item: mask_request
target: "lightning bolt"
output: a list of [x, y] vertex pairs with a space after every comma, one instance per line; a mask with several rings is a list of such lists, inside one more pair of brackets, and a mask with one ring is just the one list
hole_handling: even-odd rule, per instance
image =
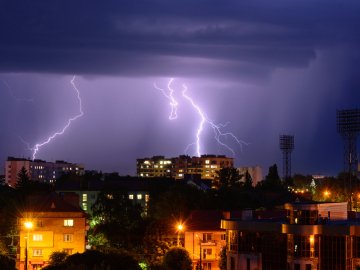
[[154, 87], [162, 93], [170, 102], [171, 111], [169, 116], [169, 120], [174, 120], [178, 118], [177, 113], [178, 103], [176, 99], [175, 99], [173, 95], [174, 93], [174, 89], [170, 87], [174, 79], [172, 78], [171, 78], [167, 85], [168, 93], [163, 89], [157, 86], [155, 82], [154, 85]]
[[6, 81], [2, 79], [1, 82], [2, 80], [2, 82], [8, 90], [10, 94], [16, 101], [21, 102], [32, 102], [35, 100], [32, 98], [21, 98], [16, 96], [13, 90], [10, 86]]
[[76, 93], [79, 104], [79, 113], [73, 117], [68, 120], [66, 124], [61, 130], [56, 132], [50, 136], [44, 141], [40, 143], [35, 144], [35, 145], [29, 149], [33, 151], [32, 155], [33, 161], [36, 157], [36, 155], [42, 146], [45, 146], [58, 136], [62, 135], [67, 129], [71, 124], [71, 123], [84, 115], [84, 113], [82, 109], [82, 102], [80, 94], [80, 92], [76, 86], [75, 84], [75, 80], [76, 76], [74, 75], [70, 82], [73, 88]]
[[230, 137], [242, 148], [243, 145], [249, 145], [243, 141], [238, 139], [233, 133], [229, 132], [222, 132], [222, 128], [226, 127], [229, 123], [221, 124], [216, 124], [208, 118], [201, 108], [199, 107], [189, 95], [187, 95], [188, 88], [184, 83], [183, 85], [182, 96], [188, 101], [198, 114], [201, 119], [196, 132], [196, 142], [188, 145], [185, 150], [187, 152], [192, 145], [196, 145], [196, 150], [197, 156], [201, 156], [201, 136], [203, 132], [205, 123], [206, 124], [211, 127], [214, 133], [214, 137], [217, 143], [228, 150], [235, 156], [235, 151], [228, 145], [223, 142], [222, 138]]

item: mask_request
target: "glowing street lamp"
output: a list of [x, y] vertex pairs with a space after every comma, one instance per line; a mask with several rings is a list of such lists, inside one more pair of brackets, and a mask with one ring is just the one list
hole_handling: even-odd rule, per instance
[[26, 221], [25, 223], [24, 221], [24, 226], [27, 231], [27, 236], [24, 238], [26, 238], [25, 245], [26, 245], [25, 248], [25, 270], [29, 269], [28, 268], [28, 254], [29, 238], [29, 233], [30, 229], [34, 228], [33, 227], [33, 223], [30, 221]]
[[329, 190], [325, 190], [323, 193], [325, 199], [327, 199], [331, 194]]
[[182, 223], [178, 223], [176, 227], [177, 229], [177, 245], [179, 248], [180, 244], [180, 234], [184, 229], [184, 225]]

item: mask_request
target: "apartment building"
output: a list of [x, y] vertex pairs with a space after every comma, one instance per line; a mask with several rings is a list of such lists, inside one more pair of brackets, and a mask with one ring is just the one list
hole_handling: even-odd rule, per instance
[[170, 177], [178, 180], [183, 179], [188, 175], [199, 175], [202, 179], [215, 180], [217, 176], [216, 172], [223, 168], [228, 168], [233, 167], [234, 163], [233, 159], [222, 155], [203, 155], [200, 157], [193, 157], [182, 155], [174, 158], [166, 158], [163, 156], [156, 156], [149, 158], [137, 159], [137, 173], [138, 177], [147, 177], [151, 178], [156, 177]]
[[226, 230], [227, 264], [227, 270], [238, 270], [242, 269], [251, 270], [271, 269], [306, 270], [354, 270], [360, 268], [360, 223], [348, 217], [347, 202], [339, 203], [305, 203], [298, 202], [285, 204], [285, 214], [282, 218], [260, 217], [246, 220], [238, 219], [222, 219], [221, 228]]
[[80, 164], [76, 164], [70, 163], [60, 160], [53, 162], [48, 162], [43, 160], [37, 159], [33, 160], [22, 158], [8, 157], [5, 163], [5, 183], [14, 188], [18, 180], [17, 177], [19, 173], [23, 166], [27, 171], [31, 180], [36, 181], [48, 183], [54, 183], [62, 174], [67, 173], [84, 174], [84, 166]]
[[[67, 202], [62, 198], [56, 194], [49, 194], [51, 195], [38, 197], [34, 196], [28, 199], [25, 209], [21, 213], [18, 223], [20, 235], [17, 260], [17, 269], [24, 270], [22, 269], [35, 270], [40, 269], [48, 264], [50, 255], [56, 251], [63, 251], [69, 254], [80, 253], [85, 252], [85, 246], [86, 224], [85, 213], [78, 207], [71, 203]], [[27, 263], [27, 269], [25, 266]]]

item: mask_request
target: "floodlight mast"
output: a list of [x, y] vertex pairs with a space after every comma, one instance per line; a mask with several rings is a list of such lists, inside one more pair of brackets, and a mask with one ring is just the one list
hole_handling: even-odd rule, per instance
[[287, 179], [291, 178], [291, 154], [294, 149], [294, 136], [292, 135], [280, 135], [279, 140], [280, 148], [283, 154], [283, 176], [284, 180], [289, 180]]
[[[349, 185], [350, 205], [351, 209], [352, 192], [353, 194], [352, 185], [352, 176], [357, 177], [358, 167], [357, 142], [357, 139], [360, 133], [360, 109], [346, 109], [344, 110], [337, 110], [337, 131], [341, 136], [343, 140], [344, 144], [344, 172], [347, 172], [349, 175]], [[346, 190], [346, 184], [344, 183], [345, 192]]]

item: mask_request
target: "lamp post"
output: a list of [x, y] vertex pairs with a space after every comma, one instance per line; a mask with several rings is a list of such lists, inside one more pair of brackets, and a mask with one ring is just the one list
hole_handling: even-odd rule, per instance
[[199, 240], [199, 256], [200, 254], [199, 259], [199, 269], [197, 270], [202, 270], [202, 240], [198, 234], [196, 234], [196, 236]]
[[181, 246], [180, 245], [180, 234], [184, 229], [184, 228], [183, 224], [179, 223], [178, 222], [177, 229], [177, 247]]
[[33, 224], [31, 221], [26, 221], [25, 223], [24, 221], [24, 226], [27, 231], [27, 236], [24, 238], [26, 239], [25, 244], [25, 270], [29, 269], [28, 268], [28, 254], [29, 238], [29, 232], [31, 228], [32, 230]]

